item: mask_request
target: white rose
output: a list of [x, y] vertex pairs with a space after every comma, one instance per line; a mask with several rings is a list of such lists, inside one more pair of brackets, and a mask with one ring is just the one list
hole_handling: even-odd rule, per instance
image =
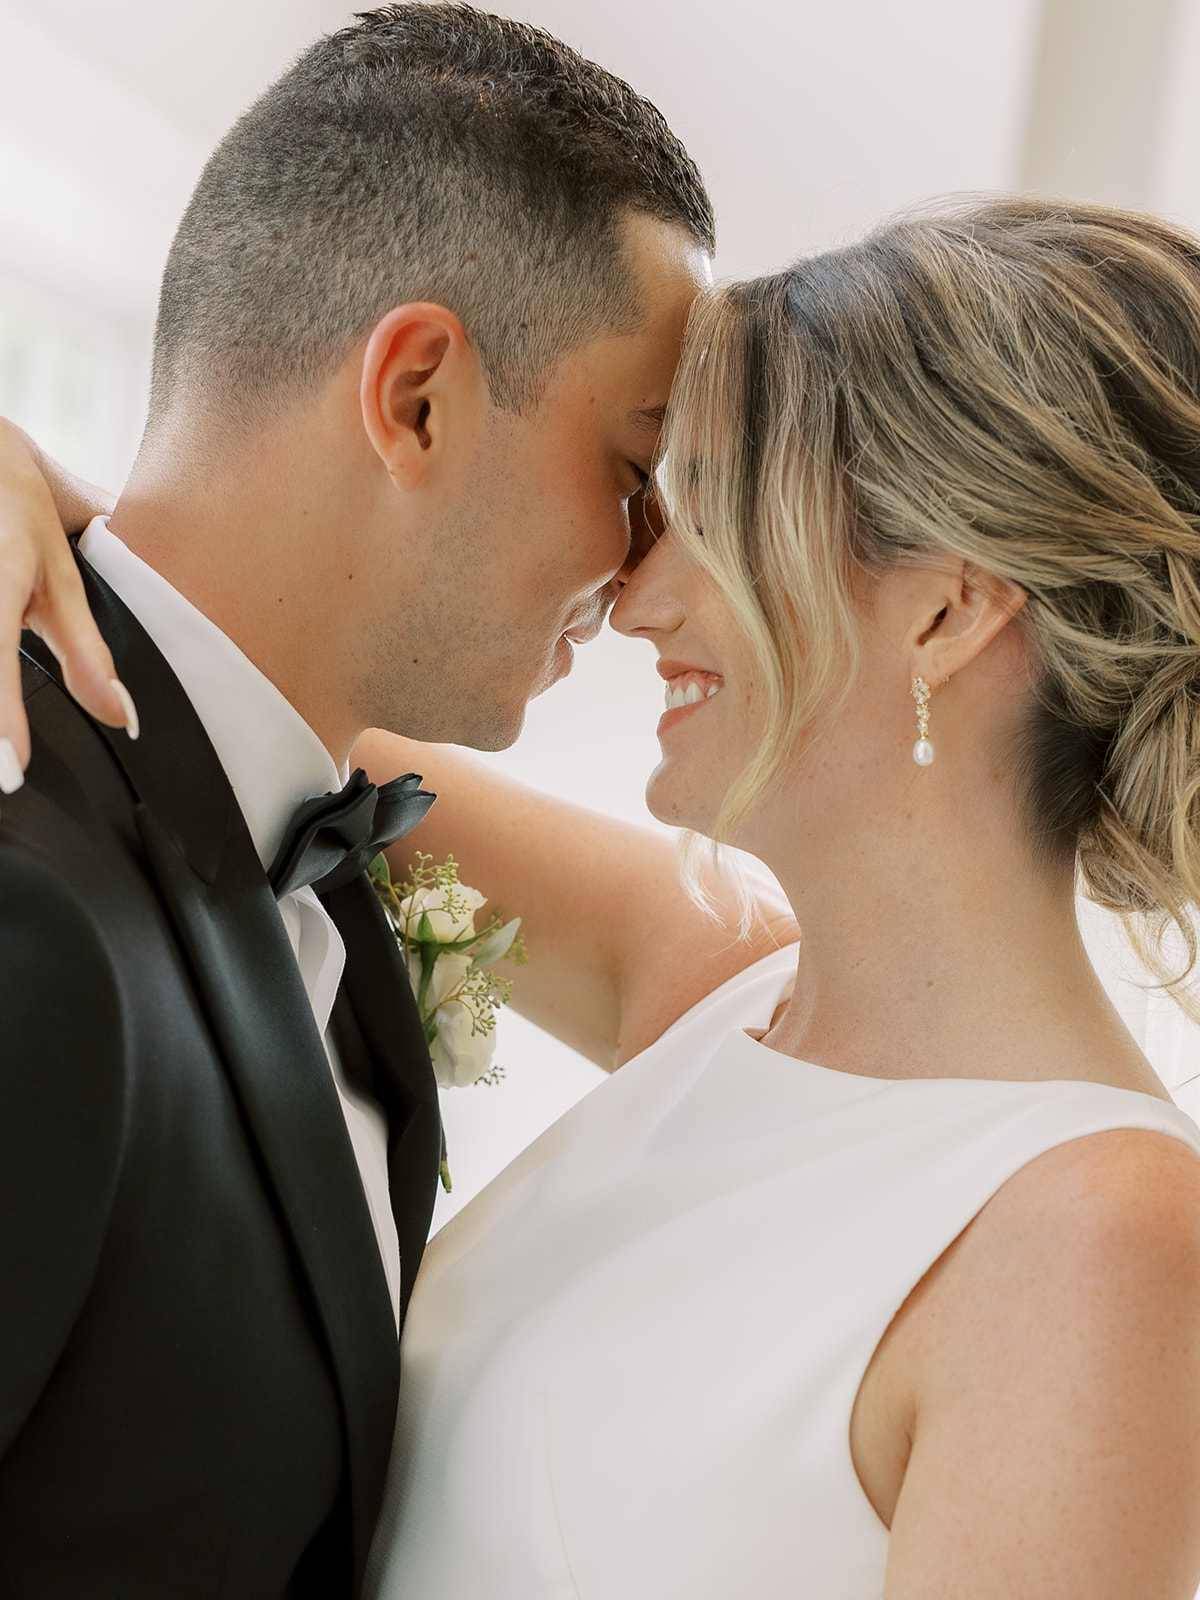
[[[474, 933], [474, 913], [486, 903], [486, 897], [468, 885], [457, 884], [419, 889], [400, 903], [400, 916], [415, 937], [422, 913], [428, 917], [433, 939], [440, 943], [452, 943]], [[454, 901], [455, 911], [447, 908], [448, 900]]]
[[[471, 955], [446, 952], [437, 957], [430, 978], [424, 1001], [424, 1014], [428, 1015], [443, 1003], [446, 998], [466, 980], [471, 968]], [[415, 994], [419, 995], [422, 969], [419, 953], [410, 951], [407, 960], [411, 983]]]
[[490, 1068], [495, 1048], [496, 1031], [473, 1032], [474, 1018], [468, 1004], [454, 999], [441, 1007], [436, 1014], [437, 1034], [429, 1050], [438, 1084], [444, 1088], [470, 1086]]

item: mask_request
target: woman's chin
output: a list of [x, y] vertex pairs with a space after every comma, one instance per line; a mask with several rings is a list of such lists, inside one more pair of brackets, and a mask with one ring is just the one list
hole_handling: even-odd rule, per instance
[[711, 802], [696, 794], [693, 787], [681, 781], [681, 775], [672, 769], [672, 762], [665, 757], [651, 774], [646, 787], [646, 803], [651, 815], [664, 824], [705, 834], [710, 833], [715, 821], [715, 811]]

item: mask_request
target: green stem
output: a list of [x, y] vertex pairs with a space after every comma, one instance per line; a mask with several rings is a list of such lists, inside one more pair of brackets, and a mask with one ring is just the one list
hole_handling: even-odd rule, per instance
[[424, 1024], [430, 1019], [426, 1016], [426, 1008], [428, 989], [439, 952], [435, 947], [423, 942], [419, 944], [421, 964], [421, 975], [418, 990], [418, 1009]]

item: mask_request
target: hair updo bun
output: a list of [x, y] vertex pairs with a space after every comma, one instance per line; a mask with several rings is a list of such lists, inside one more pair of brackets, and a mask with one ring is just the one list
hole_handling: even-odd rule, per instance
[[[719, 294], [695, 314], [666, 427], [668, 490], [678, 528], [704, 527], [695, 554], [718, 577], [758, 652], [773, 708], [764, 749], [726, 806], [726, 827], [764, 788], [785, 754], [841, 694], [857, 660], [853, 576], [942, 552], [1021, 586], [1029, 595], [1019, 621], [1036, 645], [1041, 672], [1033, 711], [1016, 753], [1032, 846], [1044, 861], [1074, 857], [1089, 897], [1124, 916], [1147, 964], [1191, 1008], [1182, 986], [1197, 961], [1196, 905], [1200, 902], [1200, 240], [1149, 215], [1015, 197], [900, 218], [853, 245]], [[1186, 969], [1167, 959], [1162, 938], [1173, 924], [1184, 937]]]

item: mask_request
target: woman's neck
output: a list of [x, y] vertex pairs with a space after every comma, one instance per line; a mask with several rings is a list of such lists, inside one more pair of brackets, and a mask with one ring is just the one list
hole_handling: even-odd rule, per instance
[[853, 852], [791, 851], [768, 861], [790, 898], [803, 932], [796, 989], [785, 1014], [766, 1039], [773, 1048], [829, 1068], [880, 1078], [953, 1077], [1012, 1079], [1081, 1078], [1166, 1095], [1122, 1023], [1091, 966], [1079, 934], [1070, 869], [1045, 870], [1005, 828], [972, 826], [969, 813], [957, 818], [927, 818], [927, 827], [856, 838]]

